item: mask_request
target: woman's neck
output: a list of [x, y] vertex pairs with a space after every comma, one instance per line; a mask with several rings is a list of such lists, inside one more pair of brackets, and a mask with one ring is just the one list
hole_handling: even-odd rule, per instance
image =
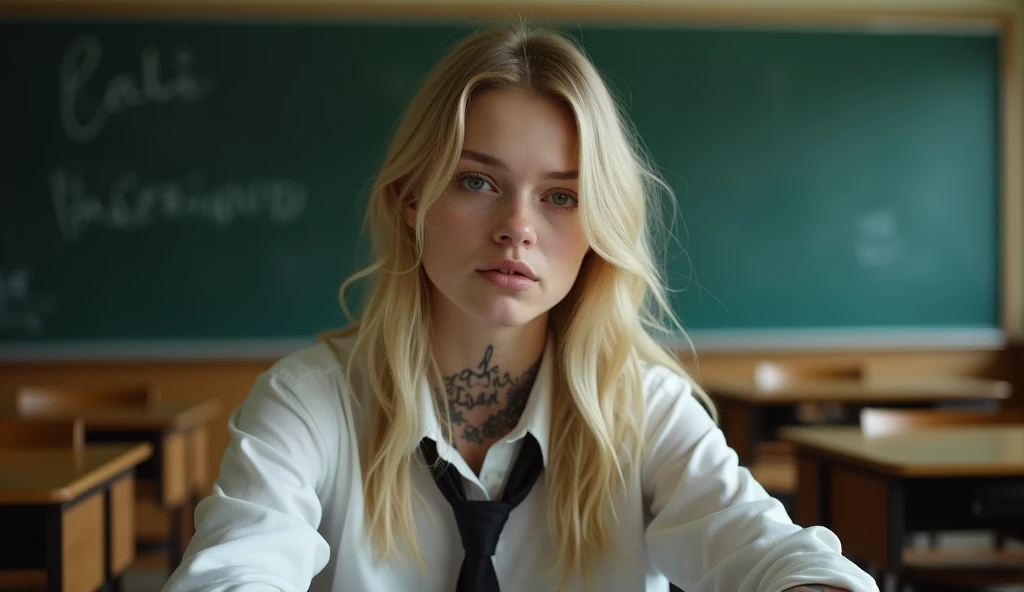
[[521, 417], [537, 374], [547, 338], [547, 315], [520, 327], [485, 327], [471, 324], [433, 321], [432, 336], [434, 354], [443, 378], [452, 430], [449, 440], [457, 446], [472, 467], [471, 457], [477, 457], [480, 463], [487, 448], [514, 428]]

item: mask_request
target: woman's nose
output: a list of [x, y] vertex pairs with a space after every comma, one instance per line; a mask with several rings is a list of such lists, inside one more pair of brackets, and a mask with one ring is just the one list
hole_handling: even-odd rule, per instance
[[494, 230], [494, 239], [497, 243], [507, 246], [522, 246], [529, 247], [536, 243], [536, 235], [527, 200], [517, 200], [506, 212], [503, 218]]

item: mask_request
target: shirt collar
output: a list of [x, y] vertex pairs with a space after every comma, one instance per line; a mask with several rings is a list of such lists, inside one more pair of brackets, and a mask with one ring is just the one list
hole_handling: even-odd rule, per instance
[[[517, 425], [503, 438], [508, 441], [513, 441], [523, 438], [528, 431], [536, 440], [541, 450], [545, 466], [548, 465], [551, 416], [551, 395], [553, 380], [555, 347], [549, 334], [539, 368], [525, 408]], [[439, 456], [450, 461], [451, 448], [443, 438], [440, 424], [434, 412], [434, 406], [428, 381], [424, 377], [419, 386], [419, 421], [420, 433], [413, 445], [414, 450], [423, 438], [430, 438], [436, 442]]]

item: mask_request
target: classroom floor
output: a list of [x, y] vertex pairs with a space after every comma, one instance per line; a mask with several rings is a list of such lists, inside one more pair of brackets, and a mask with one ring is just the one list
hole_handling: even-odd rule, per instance
[[158, 553], [139, 555], [135, 562], [122, 578], [123, 592], [161, 592], [170, 574], [166, 558]]
[[163, 586], [166, 582], [168, 574], [161, 572], [157, 572], [146, 570], [133, 570], [126, 573], [123, 577], [122, 583], [124, 592], [161, 592]]

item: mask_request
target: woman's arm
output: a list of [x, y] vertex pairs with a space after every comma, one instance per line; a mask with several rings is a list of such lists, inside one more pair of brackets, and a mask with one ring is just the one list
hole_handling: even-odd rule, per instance
[[333, 433], [333, 446], [326, 444], [315, 419], [336, 415], [316, 388], [324, 388], [310, 379], [287, 380], [273, 370], [258, 379], [246, 401], [229, 417], [231, 441], [222, 460], [220, 475], [213, 488], [213, 493], [196, 507], [196, 531], [180, 564], [165, 587], [164, 592], [218, 592], [246, 587], [287, 592], [307, 590], [314, 575], [324, 568], [329, 558], [329, 546], [317, 531], [322, 512], [318, 493], [334, 461], [329, 451], [337, 449], [337, 435]]
[[736, 453], [727, 446], [722, 433], [691, 393], [690, 385], [675, 373], [656, 366], [644, 376], [647, 401], [647, 448], [641, 477], [651, 519], [644, 535], [653, 564], [677, 586], [690, 592], [734, 591], [739, 592], [781, 592], [789, 590], [844, 590], [850, 592], [878, 592], [876, 582], [841, 554], [840, 542], [832, 532], [822, 527], [801, 528], [793, 524], [781, 504], [766, 493], [745, 468], [738, 466]]

